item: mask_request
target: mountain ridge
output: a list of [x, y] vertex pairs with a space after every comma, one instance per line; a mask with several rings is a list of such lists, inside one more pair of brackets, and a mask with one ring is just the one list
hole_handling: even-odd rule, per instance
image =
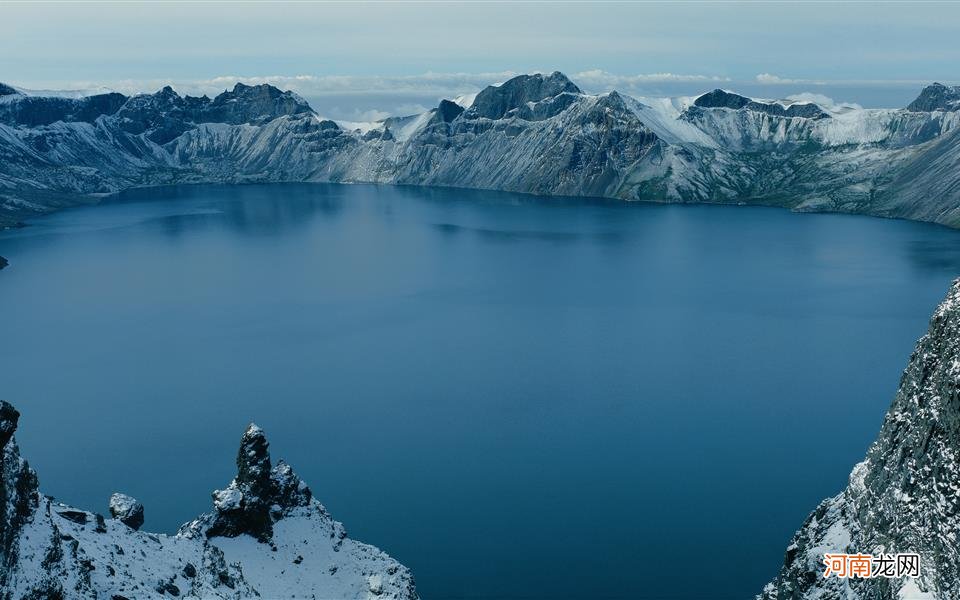
[[797, 211], [840, 212], [922, 220], [960, 228], [960, 150], [957, 133], [960, 111], [952, 110], [954, 89], [937, 83], [926, 87], [909, 107], [901, 109], [865, 109], [817, 105], [812, 102], [759, 100], [722, 90], [668, 102], [616, 93], [586, 94], [562, 73], [519, 75], [500, 85], [486, 87], [464, 106], [445, 99], [425, 113], [358, 125], [322, 119], [301, 97], [266, 84], [251, 87], [240, 83], [213, 98], [181, 96], [168, 86], [157, 92], [128, 97], [112, 93], [73, 98], [28, 95], [6, 85], [12, 93], [0, 96], [0, 227], [74, 204], [96, 202], [100, 197], [133, 187], [188, 183], [231, 183], [279, 181], [369, 183], [462, 187], [547, 195], [595, 196], [634, 201], [780, 205]]

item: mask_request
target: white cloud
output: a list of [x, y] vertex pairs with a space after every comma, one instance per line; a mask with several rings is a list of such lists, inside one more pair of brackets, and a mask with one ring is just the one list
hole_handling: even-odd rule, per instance
[[[756, 83], [770, 85], [788, 85], [792, 84], [815, 85], [826, 85], [825, 81], [807, 79], [785, 78], [774, 74], [766, 73], [761, 73], [755, 76]], [[832, 82], [835, 83], [843, 83], [841, 82]]]
[[728, 82], [732, 80], [727, 77], [693, 74], [659, 73], [628, 75], [620, 75], [607, 72], [600, 69], [595, 69], [577, 73], [571, 76], [572, 80], [582, 87], [593, 90], [629, 89], [647, 84], [666, 83], [713, 82]]
[[[291, 90], [305, 96], [340, 95], [356, 94], [361, 95], [389, 94], [394, 95], [421, 95], [452, 96], [476, 91], [488, 85], [500, 83], [516, 75], [513, 71], [466, 73], [443, 73], [429, 72], [418, 75], [396, 76], [307, 75], [278, 75], [256, 76], [226, 75], [203, 79], [164, 79], [120, 80], [106, 83], [79, 81], [56, 84], [59, 88], [82, 89], [102, 87], [128, 94], [152, 93], [169, 84], [181, 94], [200, 95], [215, 95], [233, 87], [238, 82], [249, 85], [270, 84], [285, 90]], [[48, 87], [40, 83], [39, 87]]]
[[[429, 72], [417, 75], [380, 76], [374, 75], [265, 75], [257, 76], [225, 75], [202, 79], [129, 79], [106, 82], [77, 81], [56, 83], [57, 88], [79, 90], [105, 88], [127, 94], [151, 93], [169, 85], [182, 94], [213, 96], [233, 87], [238, 82], [249, 85], [268, 84], [309, 97], [347, 95], [431, 96], [453, 98], [460, 95], [476, 92], [487, 86], [501, 83], [520, 73], [512, 71], [474, 73], [454, 72], [449, 73]], [[657, 73], [628, 75], [620, 75], [596, 69], [571, 74], [571, 79], [579, 86], [592, 91], [606, 91], [614, 89], [629, 89], [648, 84], [665, 83], [730, 82], [731, 78], [696, 74]], [[29, 87], [48, 87], [52, 84], [40, 82]]]
[[757, 83], [774, 85], [779, 84], [788, 84], [795, 83], [795, 80], [787, 79], [768, 73], [762, 73], [755, 76]]
[[834, 99], [822, 94], [804, 92], [787, 96], [785, 99], [792, 102], [812, 102], [828, 110], [845, 109], [862, 109], [861, 105], [855, 103], [843, 102], [836, 102]]
[[356, 117], [352, 120], [356, 121], [367, 122], [372, 122], [385, 119], [391, 116], [391, 112], [375, 109], [371, 109], [361, 112], [356, 110]]
[[392, 112], [393, 115], [404, 116], [424, 113], [429, 109], [421, 104], [415, 103], [406, 103], [395, 107]]

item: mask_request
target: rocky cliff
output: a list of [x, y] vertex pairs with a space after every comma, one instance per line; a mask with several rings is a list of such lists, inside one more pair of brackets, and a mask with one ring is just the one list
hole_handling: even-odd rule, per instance
[[244, 433], [237, 459], [238, 475], [226, 489], [214, 493], [213, 511], [187, 524], [174, 536], [139, 531], [145, 508], [131, 497], [116, 493], [109, 502], [111, 518], [61, 504], [39, 493], [37, 476], [20, 455], [14, 436], [20, 414], [4, 401], [0, 405], [0, 444], [3, 450], [0, 489], [0, 599], [96, 599], [125, 600], [172, 597], [218, 599], [301, 597], [311, 598], [386, 598], [414, 600], [417, 596], [411, 572], [377, 548], [349, 539], [342, 524], [332, 519], [301, 479], [282, 461], [273, 466], [264, 432], [253, 424]]
[[318, 117], [303, 99], [270, 86], [238, 86], [213, 98], [181, 96], [170, 88], [129, 98], [116, 93], [74, 98], [31, 96], [9, 86], [0, 87], [0, 225], [8, 225], [38, 213], [98, 198], [129, 187], [194, 182], [299, 181], [368, 182], [481, 188], [540, 194], [600, 196], [628, 200], [767, 204], [807, 211], [835, 211], [917, 219], [960, 227], [960, 115], [957, 89], [933, 83], [906, 109], [864, 109], [800, 102], [757, 100], [719, 89], [694, 98], [642, 99], [616, 93], [589, 96], [561, 73], [523, 75], [483, 90], [465, 106], [446, 100], [425, 113], [348, 127]]
[[[775, 579], [765, 587], [758, 600], [950, 600], [960, 596], [960, 470], [960, 287], [959, 279], [932, 317], [928, 331], [917, 344], [877, 438], [863, 462], [853, 468], [847, 490], [822, 502], [804, 523], [787, 548], [784, 565]], [[869, 554], [919, 553], [920, 557], [920, 577], [851, 579], [824, 576], [824, 553]]]

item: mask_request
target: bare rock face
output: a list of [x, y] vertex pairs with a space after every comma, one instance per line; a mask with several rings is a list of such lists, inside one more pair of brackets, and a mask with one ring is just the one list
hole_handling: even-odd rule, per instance
[[111, 497], [109, 503], [109, 509], [112, 517], [116, 519], [135, 530], [137, 530], [144, 524], [144, 508], [142, 504], [133, 497], [120, 493], [114, 493]]
[[27, 521], [31, 518], [39, 503], [38, 484], [36, 474], [20, 456], [19, 450], [13, 437], [19, 418], [19, 413], [8, 402], [0, 401], [0, 446], [2, 446], [2, 459], [0, 459], [0, 566], [0, 584], [6, 583], [8, 575], [8, 567], [16, 562], [18, 557], [16, 541]]
[[[825, 500], [808, 518], [789, 545], [782, 570], [758, 597], [764, 600], [918, 600], [923, 599], [950, 600], [960, 597], [960, 547], [956, 538], [960, 528], [960, 280], [956, 281], [931, 319], [928, 333], [918, 341], [878, 436], [864, 460], [853, 469], [847, 489], [836, 497]], [[920, 578], [884, 579], [844, 579], [823, 577], [824, 553], [858, 553], [877, 554], [918, 553], [921, 558]]]
[[25, 126], [30, 127], [47, 126], [57, 122], [94, 123], [98, 117], [115, 113], [126, 101], [127, 97], [118, 93], [97, 94], [80, 98], [29, 96], [20, 95], [14, 90], [10, 95], [20, 96], [17, 102], [5, 102], [0, 105], [0, 123], [15, 126]]
[[0, 585], [6, 584], [9, 576], [9, 567], [17, 562], [18, 558], [17, 540], [27, 522], [31, 519], [39, 503], [38, 483], [36, 474], [20, 456], [18, 447], [13, 437], [19, 421], [19, 413], [11, 404], [0, 400], [0, 450], [2, 454], [0, 461]]

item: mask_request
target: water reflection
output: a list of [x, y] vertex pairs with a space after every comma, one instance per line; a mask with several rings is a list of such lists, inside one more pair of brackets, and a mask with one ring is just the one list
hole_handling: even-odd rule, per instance
[[[151, 188], [124, 192], [112, 198], [110, 203], [123, 204], [161, 202], [165, 204], [180, 203], [187, 199], [198, 201], [204, 210], [163, 216], [156, 219], [158, 225], [164, 233], [172, 237], [177, 237], [194, 228], [226, 227], [235, 232], [253, 236], [278, 236], [290, 231], [307, 227], [314, 218], [335, 219], [343, 211], [345, 198], [342, 187], [325, 184], [274, 184], [238, 186], [174, 186], [171, 190], [172, 199], [164, 193], [165, 188]], [[211, 190], [217, 199], [213, 201], [204, 201], [204, 190]]]
[[627, 238], [622, 232], [612, 231], [606, 231], [583, 233], [567, 231], [510, 230], [463, 226], [451, 223], [437, 223], [432, 226], [439, 232], [445, 235], [454, 235], [462, 233], [469, 233], [485, 241], [498, 242], [518, 242], [533, 241], [548, 242], [560, 244], [574, 243], [585, 240], [596, 243], [615, 244], [621, 243]]
[[919, 270], [933, 272], [960, 273], [960, 235], [945, 235], [936, 239], [915, 239], [906, 244], [906, 253], [912, 264]]

